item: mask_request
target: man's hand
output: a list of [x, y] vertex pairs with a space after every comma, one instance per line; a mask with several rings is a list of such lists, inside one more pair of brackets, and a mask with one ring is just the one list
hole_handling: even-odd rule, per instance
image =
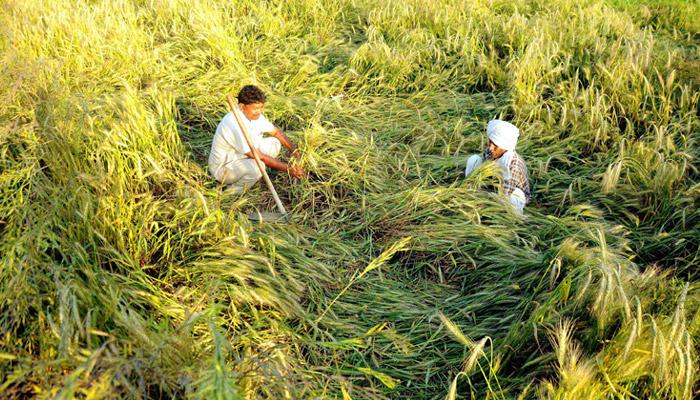
[[305, 175], [305, 171], [299, 166], [289, 166], [288, 170], [287, 171], [293, 178], [298, 179]]

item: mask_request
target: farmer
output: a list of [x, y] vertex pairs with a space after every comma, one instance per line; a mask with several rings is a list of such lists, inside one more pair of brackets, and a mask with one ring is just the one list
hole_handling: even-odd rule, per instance
[[[228, 186], [233, 193], [238, 193], [251, 186], [261, 178], [262, 174], [232, 112], [228, 112], [218, 125], [213, 141], [208, 162], [209, 171], [216, 180]], [[262, 113], [266, 99], [265, 95], [257, 86], [247, 85], [242, 88], [237, 96], [238, 102], [238, 114], [245, 125], [261, 161], [270, 168], [287, 172], [294, 178], [299, 178], [305, 173], [301, 167], [290, 165], [277, 159], [282, 145], [295, 157], [299, 156], [296, 145], [279, 129], [269, 122]]]
[[522, 158], [516, 153], [515, 149], [519, 135], [519, 129], [512, 124], [501, 120], [491, 120], [487, 126], [487, 134], [489, 141], [488, 147], [484, 150], [483, 155], [471, 155], [468, 159], [465, 170], [466, 177], [486, 160], [491, 160], [501, 167], [504, 193], [508, 196], [513, 207], [521, 214], [531, 197], [527, 168]]

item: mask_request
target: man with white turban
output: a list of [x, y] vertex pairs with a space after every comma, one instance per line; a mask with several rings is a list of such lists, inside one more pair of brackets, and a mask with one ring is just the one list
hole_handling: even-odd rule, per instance
[[491, 160], [501, 167], [504, 193], [508, 196], [513, 207], [522, 214], [525, 206], [529, 201], [531, 197], [528, 173], [525, 163], [515, 150], [519, 134], [518, 128], [512, 124], [501, 120], [491, 120], [487, 126], [487, 135], [490, 142], [482, 155], [473, 155], [468, 158], [465, 173], [466, 177], [486, 160]]

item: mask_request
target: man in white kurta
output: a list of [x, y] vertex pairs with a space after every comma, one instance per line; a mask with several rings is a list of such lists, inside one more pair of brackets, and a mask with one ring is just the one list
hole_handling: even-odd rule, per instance
[[504, 194], [508, 197], [515, 210], [522, 214], [525, 206], [530, 201], [531, 195], [527, 168], [523, 160], [515, 150], [519, 134], [518, 128], [508, 122], [500, 120], [491, 120], [487, 126], [487, 135], [489, 139], [489, 145], [482, 155], [475, 154], [469, 157], [465, 170], [466, 177], [486, 160], [493, 160], [500, 168], [502, 173], [503, 187]]
[[[251, 186], [261, 178], [262, 174], [257, 166], [251, 150], [246, 141], [232, 112], [228, 112], [217, 127], [213, 140], [208, 163], [210, 173], [218, 181], [228, 186], [234, 192], [239, 192]], [[288, 172], [292, 177], [297, 178], [303, 175], [303, 171], [300, 167], [287, 164], [277, 159], [282, 146], [286, 147], [293, 155], [298, 156], [295, 146], [284, 133], [273, 125], [262, 113], [265, 101], [265, 97], [261, 90], [255, 86], [249, 85], [242, 89], [238, 96], [239, 105], [235, 111], [246, 128], [262, 162], [270, 168]]]

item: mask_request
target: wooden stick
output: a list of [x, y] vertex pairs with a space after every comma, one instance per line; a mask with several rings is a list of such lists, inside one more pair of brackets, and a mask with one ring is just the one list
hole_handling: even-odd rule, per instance
[[278, 208], [285, 218], [288, 218], [288, 214], [281, 201], [266, 171], [265, 165], [260, 159], [253, 143], [248, 133], [245, 125], [238, 114], [237, 103], [229, 93], [226, 97], [230, 109], [233, 114], [246, 141], [253, 155], [257, 165], [269, 189], [272, 194]]

